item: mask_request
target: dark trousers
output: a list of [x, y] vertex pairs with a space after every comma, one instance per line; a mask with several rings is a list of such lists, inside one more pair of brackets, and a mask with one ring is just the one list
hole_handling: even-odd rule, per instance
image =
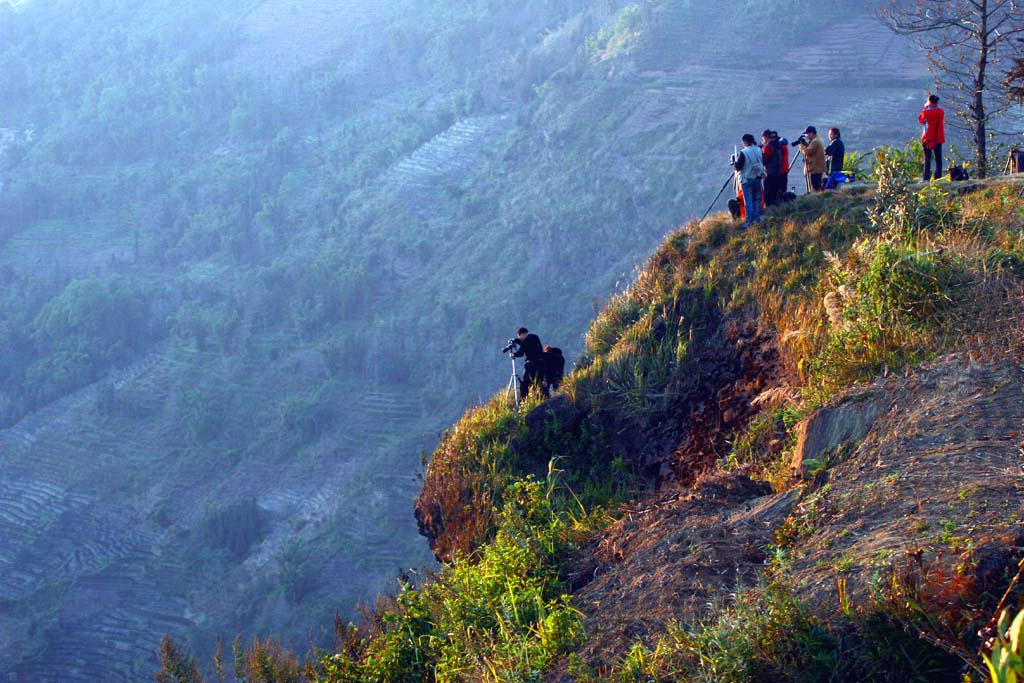
[[812, 173], [807, 176], [808, 182], [808, 191], [819, 192], [822, 190], [822, 183], [823, 173]]
[[933, 153], [935, 160], [935, 178], [938, 179], [942, 177], [943, 173], [943, 167], [942, 144], [937, 144], [932, 147], [925, 147], [924, 152], [924, 180], [928, 181], [932, 178], [931, 171]]
[[765, 204], [768, 206], [774, 206], [781, 203], [782, 194], [785, 192], [785, 185], [784, 176], [779, 174], [775, 174], [766, 176], [764, 183], [764, 190]]
[[523, 377], [520, 386], [521, 399], [527, 398], [530, 390], [533, 385], [543, 379], [543, 367], [541, 362], [537, 361], [527, 361], [525, 364]]

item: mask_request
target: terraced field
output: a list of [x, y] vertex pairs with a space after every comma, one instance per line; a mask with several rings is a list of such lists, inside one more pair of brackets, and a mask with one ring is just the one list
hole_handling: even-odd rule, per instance
[[[402, 569], [427, 559], [408, 550], [417, 538], [408, 505], [415, 491], [414, 471], [426, 428], [419, 399], [380, 386], [352, 405], [343, 429], [311, 446], [317, 453], [299, 453], [292, 463], [282, 463], [273, 479], [252, 471], [239, 471], [215, 481], [204, 463], [168, 467], [168, 457], [182, 448], [182, 438], [171, 420], [146, 421], [100, 415], [95, 409], [98, 386], [90, 386], [0, 431], [0, 604], [11, 606], [0, 618], [0, 636], [11, 634], [0, 657], [0, 670], [16, 681], [139, 681], [151, 676], [154, 650], [165, 631], [187, 637], [196, 626], [195, 618], [210, 618], [203, 576], [189, 568], [179, 552], [182, 535], [201, 523], [207, 506], [223, 500], [255, 498], [270, 522], [270, 530], [245, 565], [248, 580], [278, 571], [278, 556], [295, 542], [312, 542], [328, 528], [344, 528], [350, 550], [328, 559], [316, 582], [325, 598], [346, 611]], [[182, 371], [204, 366], [207, 379], [220, 373], [218, 357], [166, 346], [109, 379], [118, 392], [143, 398], [154, 407], [167, 402]], [[160, 507], [186, 495], [193, 509], [166, 528], [160, 525]], [[257, 350], [283, 345], [301, 354], [288, 339], [253, 337], [250, 347]], [[49, 611], [42, 628], [29, 626]]]
[[8, 240], [0, 250], [0, 267], [8, 266], [19, 271], [29, 270], [38, 273], [50, 272], [62, 276], [78, 278], [99, 273], [113, 271], [135, 260], [134, 243], [123, 227], [110, 222], [85, 220], [78, 224], [70, 225], [62, 221], [40, 223]]
[[384, 3], [364, 0], [302, 0], [270, 0], [258, 4], [239, 19], [238, 26], [242, 40], [236, 63], [241, 70], [274, 74], [281, 76], [300, 69], [314, 66], [330, 58], [349, 65], [349, 70], [358, 71], [367, 66], [360, 58], [363, 42], [359, 39], [365, 32], [375, 30], [386, 15]]
[[509, 131], [512, 117], [505, 115], [492, 115], [461, 120], [401, 160], [386, 172], [381, 179], [382, 184], [399, 189], [436, 190], [447, 182], [460, 183], [469, 175], [478, 171], [491, 137]]

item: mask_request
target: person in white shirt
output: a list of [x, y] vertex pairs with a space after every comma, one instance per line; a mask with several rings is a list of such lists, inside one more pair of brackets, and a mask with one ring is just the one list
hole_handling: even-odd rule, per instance
[[766, 175], [762, 153], [753, 135], [748, 133], [742, 136], [742, 140], [744, 147], [737, 156], [733, 166], [736, 172], [736, 179], [742, 190], [745, 213], [745, 225], [749, 226], [759, 222], [763, 195], [763, 179]]

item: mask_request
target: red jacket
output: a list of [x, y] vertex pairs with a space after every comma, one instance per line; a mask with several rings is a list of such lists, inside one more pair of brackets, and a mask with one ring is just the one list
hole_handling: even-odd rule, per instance
[[923, 143], [926, 148], [931, 148], [937, 145], [944, 144], [945, 140], [944, 125], [944, 110], [936, 105], [929, 105], [923, 109], [919, 116], [919, 121], [924, 127], [921, 138]]

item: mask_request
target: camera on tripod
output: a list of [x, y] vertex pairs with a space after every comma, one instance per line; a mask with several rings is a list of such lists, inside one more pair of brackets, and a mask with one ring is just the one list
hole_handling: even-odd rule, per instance
[[808, 145], [810, 141], [808, 139], [804, 133], [799, 138], [789, 144], [793, 147], [796, 147], [800, 145]]
[[513, 338], [508, 341], [506, 345], [500, 352], [504, 354], [506, 353], [510, 353], [514, 350], [517, 349], [520, 344], [520, 340], [516, 338]]

